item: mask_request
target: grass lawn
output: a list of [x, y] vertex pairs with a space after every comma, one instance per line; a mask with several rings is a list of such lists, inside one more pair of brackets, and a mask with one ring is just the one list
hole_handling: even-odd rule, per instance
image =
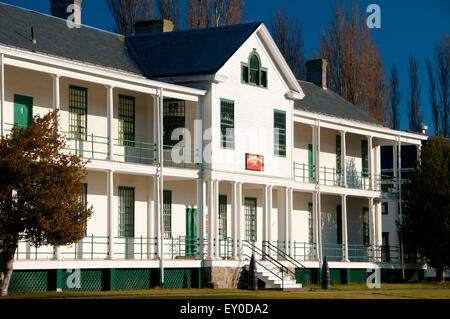
[[[450, 299], [450, 283], [443, 284], [428, 282], [422, 283], [400, 284], [381, 284], [381, 289], [370, 289], [364, 284], [333, 285], [330, 290], [322, 290], [319, 285], [306, 285], [302, 291], [285, 291], [261, 290], [257, 292], [239, 289], [156, 289], [142, 290], [122, 291], [64, 292], [47, 291], [43, 292], [11, 292], [7, 298], [18, 299], [28, 298], [32, 299], [41, 298], [134, 298], [195, 299], [409, 299], [413, 298], [430, 299]], [[414, 290], [412, 291], [398, 291], [400, 290]], [[380, 290], [390, 290], [388, 292]], [[426, 289], [428, 291], [420, 291]]]

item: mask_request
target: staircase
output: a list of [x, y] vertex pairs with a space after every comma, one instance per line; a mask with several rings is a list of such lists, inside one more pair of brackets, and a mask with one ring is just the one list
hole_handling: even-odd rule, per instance
[[[296, 283], [296, 280], [291, 278], [285, 271], [282, 272], [279, 267], [270, 262], [258, 261], [255, 266], [256, 266], [256, 273], [257, 277], [271, 287], [277, 289], [298, 289], [302, 288], [302, 284]], [[248, 272], [249, 268], [249, 265], [245, 265], [245, 268]]]
[[[271, 255], [266, 253], [249, 241], [243, 241], [241, 255], [251, 260], [252, 253], [255, 257], [255, 267], [256, 277], [264, 282], [271, 287], [277, 289], [302, 289], [302, 284], [297, 283], [295, 277], [295, 273], [278, 260], [273, 258]], [[305, 267], [285, 254], [273, 245], [267, 244], [263, 247], [269, 251], [275, 252], [279, 256], [283, 256], [283, 261], [289, 263], [291, 268], [303, 268]], [[249, 264], [243, 267], [248, 271], [249, 271], [250, 266]]]

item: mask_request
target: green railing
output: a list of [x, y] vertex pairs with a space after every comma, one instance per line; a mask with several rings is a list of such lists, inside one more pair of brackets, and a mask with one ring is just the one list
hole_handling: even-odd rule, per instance
[[221, 239], [219, 239], [219, 257], [224, 258], [231, 258], [233, 255], [233, 245], [234, 241], [232, 238], [228, 237], [227, 238]]
[[197, 168], [198, 164], [194, 163], [194, 158], [198, 151], [198, 149], [179, 146], [163, 145], [163, 162], [164, 166], [186, 168]]
[[[199, 248], [201, 239], [193, 237], [180, 236], [178, 237], [168, 238], [164, 238], [163, 242], [164, 244], [164, 257], [169, 259], [193, 257], [194, 256], [198, 256], [200, 250]], [[203, 238], [203, 249], [205, 255], [207, 252], [207, 240]]]
[[[146, 237], [142, 236], [138, 237], [122, 237], [114, 237], [114, 257], [125, 259], [146, 259], [156, 257], [157, 237]], [[153, 252], [152, 251], [151, 247], [154, 247]]]
[[116, 139], [114, 139], [114, 151], [113, 149], [115, 159], [120, 159], [125, 162], [129, 162], [145, 164], [151, 164], [155, 163], [156, 157], [156, 145], [152, 143], [143, 142], [143, 141]]
[[344, 186], [343, 170], [339, 169], [322, 166], [319, 170], [319, 179], [321, 184], [335, 186]]
[[309, 165], [309, 164], [293, 162], [293, 172], [294, 178], [295, 180], [307, 183], [311, 183], [315, 181], [315, 165]]
[[[344, 180], [344, 170], [331, 167], [321, 166], [319, 169], [319, 181], [321, 185], [340, 186], [344, 186], [345, 184], [350, 188], [364, 189], [368, 190], [371, 189], [390, 193], [395, 192], [395, 187], [396, 181], [392, 176], [377, 174], [371, 175], [367, 173], [348, 170]], [[293, 162], [293, 173], [294, 179], [301, 182], [312, 183], [315, 181], [315, 166], [304, 163]], [[402, 178], [403, 183], [407, 181]]]
[[344, 256], [344, 245], [342, 244], [328, 243], [322, 243], [322, 256], [326, 257], [328, 261], [342, 261]]
[[[62, 131], [59, 132], [63, 135], [64, 140], [67, 142], [66, 149], [76, 154], [81, 157], [96, 159], [107, 159], [108, 155], [109, 141], [107, 137], [91, 134], [85, 134]], [[73, 135], [76, 134], [76, 136]]]
[[317, 257], [317, 248], [316, 243], [306, 242], [300, 242], [294, 241], [293, 244], [293, 257], [294, 259], [303, 260], [315, 260]]

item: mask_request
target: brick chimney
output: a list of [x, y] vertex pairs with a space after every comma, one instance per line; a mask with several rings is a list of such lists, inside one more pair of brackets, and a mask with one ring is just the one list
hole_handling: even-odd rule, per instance
[[316, 84], [316, 85], [325, 89], [327, 88], [327, 60], [325, 59], [315, 59], [313, 60], [309, 60], [306, 62], [307, 76], [307, 81]]
[[134, 25], [135, 33], [136, 35], [145, 34], [156, 33], [165, 32], [169, 32], [173, 31], [174, 27], [174, 25], [172, 21], [164, 19], [159, 19], [157, 20], [147, 20], [137, 21]]
[[[63, 18], [61, 19], [67, 20], [73, 14], [73, 23], [77, 25], [81, 25], [81, 8], [82, 0], [50, 0], [51, 4], [51, 14], [56, 17]], [[73, 9], [68, 7], [72, 4]]]

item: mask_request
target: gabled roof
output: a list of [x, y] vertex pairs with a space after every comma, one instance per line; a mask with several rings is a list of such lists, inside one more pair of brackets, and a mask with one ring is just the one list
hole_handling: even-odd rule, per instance
[[[129, 53], [123, 36], [83, 25], [79, 28], [69, 28], [65, 20], [55, 17], [6, 4], [0, 2], [0, 44], [46, 54], [70, 59], [110, 68], [143, 75], [143, 73]], [[35, 30], [36, 45], [31, 42], [31, 27]]]
[[127, 40], [137, 60], [145, 71], [147, 77], [154, 78], [173, 76], [207, 74], [215, 74], [238, 49], [261, 24], [261, 22], [249, 23], [220, 27], [158, 33], [129, 36]]
[[304, 81], [299, 81], [300, 85], [305, 93], [305, 97], [301, 100], [297, 100], [294, 105], [295, 109], [333, 116], [339, 118], [353, 120], [372, 124], [382, 126], [380, 122], [367, 113], [351, 103], [331, 90], [329, 89], [324, 89], [310, 82]]

